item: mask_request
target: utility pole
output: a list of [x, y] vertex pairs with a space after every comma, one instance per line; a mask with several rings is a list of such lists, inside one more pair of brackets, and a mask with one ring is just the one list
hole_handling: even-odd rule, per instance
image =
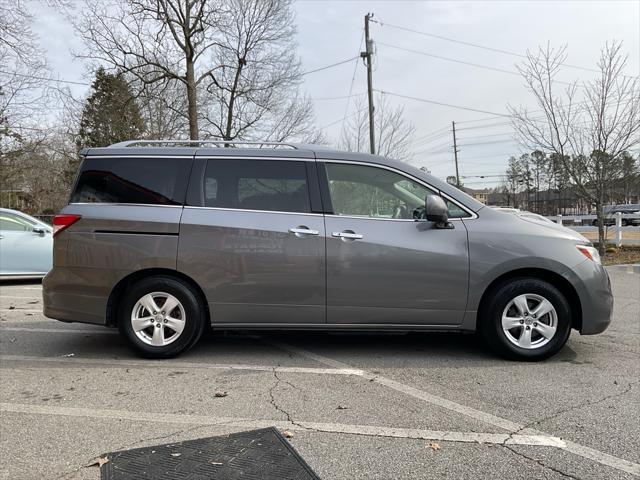
[[459, 175], [458, 158], [457, 153], [458, 153], [456, 136], [455, 123], [456, 122], [452, 121], [453, 143], [454, 157], [455, 161], [456, 181], [456, 185], [459, 189], [460, 187], [460, 179]]
[[368, 13], [364, 18], [365, 40], [365, 51], [360, 53], [360, 55], [365, 61], [367, 69], [368, 106], [369, 114], [369, 126], [370, 148], [370, 153], [375, 155], [375, 143], [374, 120], [373, 90], [372, 81], [372, 65], [373, 43], [369, 35], [369, 23], [374, 14]]

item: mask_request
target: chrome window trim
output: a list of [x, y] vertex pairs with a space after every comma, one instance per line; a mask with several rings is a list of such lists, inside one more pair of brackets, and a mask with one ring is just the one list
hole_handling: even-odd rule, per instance
[[197, 209], [212, 210], [240, 212], [261, 213], [283, 214], [290, 215], [294, 215], [313, 216], [322, 217], [325, 215], [321, 213], [292, 212], [285, 211], [263, 210], [258, 210], [246, 209], [234, 208], [214, 207], [192, 206], [185, 206], [184, 209]]
[[[396, 168], [381, 164], [368, 162], [330, 159], [323, 159], [319, 158], [317, 161], [327, 163], [336, 163], [358, 165], [362, 165], [380, 168], [388, 170], [408, 178], [425, 187], [435, 192], [439, 192], [439, 194], [459, 207], [470, 215], [469, 217], [464, 217], [452, 218], [448, 220], [466, 220], [477, 219], [478, 215], [472, 210], [439, 189], [410, 174]], [[389, 220], [416, 221], [411, 219], [382, 219], [385, 220]], [[347, 215], [326, 214], [333, 216], [347, 218]], [[350, 217], [355, 218], [380, 219], [376, 217]]]
[[310, 162], [314, 162], [317, 160], [314, 158], [286, 157], [257, 156], [238, 156], [240, 155], [232, 156], [215, 155], [209, 156], [200, 155], [196, 157], [197, 159], [214, 160], [218, 159], [223, 160], [260, 160], [295, 161]]
[[98, 159], [111, 158], [133, 158], [137, 157], [144, 158], [165, 158], [169, 159], [173, 158], [192, 159], [194, 158], [194, 155], [169, 155], [171, 154], [161, 155], [156, 154], [154, 155], [132, 154], [126, 155], [122, 154], [100, 155], [92, 155], [90, 154], [85, 156], [85, 159], [90, 159], [94, 158]]
[[130, 206], [151, 207], [174, 208], [184, 208], [183, 204], [177, 205], [153, 204], [151, 203], [147, 204], [143, 203], [137, 203], [103, 202], [71, 202], [67, 205], [80, 205], [103, 206]]

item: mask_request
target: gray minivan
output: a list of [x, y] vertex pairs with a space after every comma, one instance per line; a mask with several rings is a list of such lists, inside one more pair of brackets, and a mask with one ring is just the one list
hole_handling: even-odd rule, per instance
[[574, 328], [582, 334], [598, 334], [609, 326], [613, 303], [609, 279], [592, 244], [579, 234], [560, 226], [493, 211], [459, 190], [408, 164], [370, 155], [343, 152], [314, 146], [174, 141], [135, 141], [86, 150], [68, 206], [54, 220], [54, 267], [43, 281], [44, 313], [49, 318], [117, 327], [141, 355], [158, 358], [174, 356], [194, 345], [205, 330], [270, 330], [478, 331], [498, 353], [513, 359], [540, 360], [560, 351]]

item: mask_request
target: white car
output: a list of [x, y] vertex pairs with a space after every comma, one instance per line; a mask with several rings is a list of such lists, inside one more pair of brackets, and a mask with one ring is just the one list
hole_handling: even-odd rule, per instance
[[15, 210], [0, 208], [0, 279], [4, 280], [9, 279], [36, 278], [44, 277], [52, 267], [53, 246], [52, 227], [26, 214]]

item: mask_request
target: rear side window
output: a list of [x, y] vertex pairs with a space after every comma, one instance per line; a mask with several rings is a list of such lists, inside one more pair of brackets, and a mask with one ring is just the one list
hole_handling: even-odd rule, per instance
[[204, 196], [205, 206], [209, 207], [306, 213], [311, 211], [305, 163], [300, 161], [225, 159], [226, 160], [209, 160], [207, 164], [204, 181]]
[[144, 204], [179, 205], [183, 204], [192, 161], [188, 159], [180, 158], [93, 158], [89, 157], [84, 160], [75, 189], [71, 198], [71, 203], [123, 203]]

